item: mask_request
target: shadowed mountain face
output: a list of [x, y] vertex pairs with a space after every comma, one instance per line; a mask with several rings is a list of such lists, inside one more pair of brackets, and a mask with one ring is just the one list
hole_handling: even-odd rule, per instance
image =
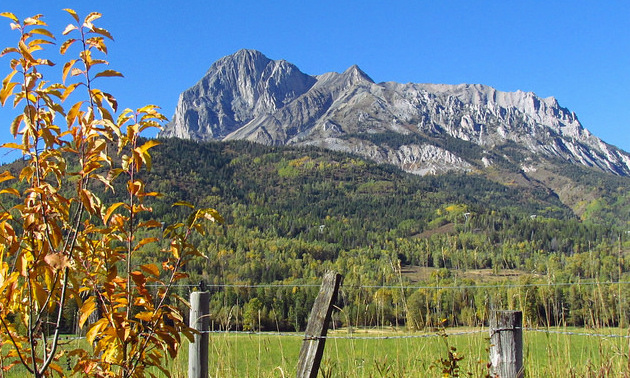
[[389, 163], [415, 174], [439, 174], [451, 171], [489, 172], [498, 169], [536, 179], [536, 172], [558, 162], [582, 165], [603, 172], [625, 176], [630, 175], [630, 156], [593, 135], [581, 125], [575, 114], [560, 106], [554, 98], [540, 98], [529, 92], [502, 92], [484, 85], [463, 85], [376, 83], [356, 65], [341, 73], [328, 73], [317, 76], [305, 75], [295, 66], [283, 60], [271, 60], [258, 51], [241, 50], [216, 62], [196, 85], [181, 94], [173, 119], [159, 136], [201, 140], [227, 140], [242, 139], [269, 145], [314, 145], [334, 150], [354, 153], [381, 163]]

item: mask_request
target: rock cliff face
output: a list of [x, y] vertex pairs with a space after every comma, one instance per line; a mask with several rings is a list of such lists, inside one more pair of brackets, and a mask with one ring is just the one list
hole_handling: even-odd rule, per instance
[[581, 125], [575, 114], [560, 106], [554, 98], [540, 98], [529, 92], [502, 92], [484, 85], [463, 85], [376, 83], [356, 65], [341, 73], [328, 73], [317, 76], [306, 75], [289, 62], [270, 60], [258, 51], [241, 50], [214, 63], [204, 77], [193, 87], [181, 94], [172, 122], [162, 131], [161, 136], [203, 140], [244, 139], [269, 145], [314, 145], [336, 150], [352, 152], [379, 162], [394, 164], [414, 174], [437, 174], [452, 171], [483, 170], [505, 160], [530, 173], [544, 160], [557, 159], [586, 166], [617, 175], [630, 175], [630, 156], [593, 135]]

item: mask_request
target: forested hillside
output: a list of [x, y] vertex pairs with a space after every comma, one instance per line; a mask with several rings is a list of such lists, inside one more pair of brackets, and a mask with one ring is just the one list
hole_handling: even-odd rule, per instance
[[[317, 288], [296, 286], [302, 284], [317, 284], [325, 269], [334, 269], [345, 275], [345, 307], [357, 323], [372, 324], [378, 320], [376, 296], [385, 295], [386, 322], [419, 326], [447, 317], [455, 324], [485, 322], [485, 311], [492, 306], [522, 306], [531, 322], [543, 323], [564, 318], [581, 325], [588, 321], [584, 306], [590, 291], [568, 294], [569, 286], [549, 289], [525, 286], [529, 295], [519, 296], [520, 304], [509, 298], [509, 288], [489, 294], [487, 289], [470, 290], [466, 293], [421, 294], [426, 289], [404, 289], [406, 301], [389, 289], [350, 288], [360, 285], [451, 285], [461, 283], [483, 286], [484, 282], [563, 282], [620, 280], [630, 268], [625, 242], [623, 207], [625, 193], [618, 190], [627, 186], [627, 179], [594, 174], [578, 167], [568, 172], [591, 194], [597, 192], [599, 207], [582, 214], [582, 220], [552, 191], [540, 184], [520, 185], [510, 182], [502, 185], [479, 174], [460, 174], [418, 177], [391, 166], [378, 165], [350, 155], [312, 148], [268, 147], [247, 142], [205, 143], [168, 139], [154, 151], [154, 168], [146, 180], [166, 196], [153, 206], [156, 214], [171, 223], [178, 217], [169, 204], [179, 199], [216, 208], [226, 217], [226, 226], [215, 230], [215, 237], [199, 241], [209, 259], [190, 266], [191, 282], [202, 280], [217, 285], [296, 284], [291, 286], [247, 288], [215, 287], [214, 311], [216, 323], [235, 328], [234, 306], [238, 304], [245, 318], [239, 326], [247, 328], [253, 313], [265, 309], [266, 329], [303, 327]], [[611, 312], [606, 319], [597, 322], [617, 323], [620, 313]], [[403, 304], [410, 309], [394, 314], [394, 308], [404, 308]], [[597, 303], [605, 300], [599, 292]]]
[[[303, 329], [319, 282], [325, 269], [334, 269], [345, 275], [342, 303], [338, 304], [348, 312], [342, 322], [356, 325], [387, 324], [406, 324], [413, 328], [430, 325], [445, 317], [453, 324], [476, 324], [487, 321], [487, 310], [493, 307], [514, 307], [523, 309], [528, 320], [541, 325], [567, 320], [572, 324], [618, 324], [625, 315], [630, 321], [629, 301], [621, 305], [619, 288], [611, 287], [609, 291], [530, 285], [536, 283], [603, 282], [623, 280], [630, 267], [626, 244], [625, 219], [627, 178], [595, 174], [585, 169], [565, 167], [562, 174], [572, 176], [590, 200], [580, 217], [551, 190], [538, 182], [519, 183], [509, 168], [492, 180], [481, 174], [454, 174], [422, 177], [408, 174], [392, 166], [381, 165], [350, 155], [313, 148], [270, 147], [243, 141], [201, 143], [168, 138], [153, 150], [153, 169], [143, 177], [149, 188], [164, 194], [150, 204], [156, 217], [169, 224], [180, 221], [184, 214], [170, 205], [182, 199], [200, 207], [215, 207], [226, 219], [224, 226], [214, 226], [209, 237], [196, 240], [208, 259], [199, 259], [187, 266], [191, 286], [203, 281], [213, 286], [212, 314], [215, 324], [224, 328]], [[593, 315], [593, 304], [608, 301], [618, 309]], [[457, 291], [438, 288], [463, 284], [468, 288]], [[488, 283], [509, 285], [489, 291], [484, 285]], [[151, 262], [159, 247], [141, 258]], [[113, 201], [116, 193], [107, 192], [104, 201]], [[185, 296], [191, 287], [182, 286], [179, 293]], [[523, 285], [511, 289], [509, 282]]]

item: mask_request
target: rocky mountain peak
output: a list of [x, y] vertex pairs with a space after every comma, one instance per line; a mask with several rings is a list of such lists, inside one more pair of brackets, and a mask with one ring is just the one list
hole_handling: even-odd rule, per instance
[[221, 139], [256, 118], [273, 112], [281, 108], [310, 89], [317, 82], [314, 77], [304, 74], [295, 65], [283, 60], [271, 60], [258, 51], [243, 49], [214, 63], [198, 83], [181, 94], [173, 119], [162, 132], [160, 136], [204, 140]]
[[161, 136], [206, 140], [244, 139], [271, 145], [312, 145], [359, 154], [379, 162], [391, 163], [416, 174], [437, 174], [452, 171], [474, 171], [487, 169], [502, 161], [532, 173], [541, 162], [557, 159], [619, 175], [630, 175], [630, 155], [600, 140], [583, 127], [574, 113], [560, 106], [555, 97], [541, 98], [531, 92], [503, 92], [488, 86], [477, 84], [448, 85], [442, 84], [404, 84], [392, 82], [376, 83], [355, 64], [342, 73], [333, 72], [315, 76], [304, 74], [294, 65], [283, 60], [273, 60], [254, 50], [240, 50], [234, 54], [216, 61], [200, 81], [181, 95], [172, 122], [167, 125]]
[[354, 82], [358, 82], [365, 81], [373, 84], [375, 82], [362, 70], [361, 70], [359, 66], [355, 64], [348, 68], [342, 75], [346, 77], [347, 79], [352, 81]]

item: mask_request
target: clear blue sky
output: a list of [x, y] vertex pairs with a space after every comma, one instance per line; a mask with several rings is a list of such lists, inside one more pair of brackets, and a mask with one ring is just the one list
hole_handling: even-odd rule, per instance
[[[555, 96], [561, 105], [575, 112], [585, 127], [608, 143], [630, 152], [630, 1], [448, 1], [371, 1], [235, 1], [197, 0], [109, 1], [3, 0], [0, 11], [10, 11], [22, 18], [38, 13], [43, 13], [52, 30], [61, 38], [61, 32], [71, 19], [61, 8], [73, 8], [83, 16], [92, 11], [104, 13], [97, 25], [109, 29], [116, 41], [109, 44], [111, 67], [125, 74], [125, 79], [111, 78], [105, 86], [117, 97], [122, 107], [137, 107], [151, 103], [161, 106], [168, 117], [172, 117], [179, 93], [198, 81], [213, 62], [242, 48], [256, 49], [273, 59], [284, 59], [297, 65], [303, 72], [314, 75], [332, 71], [340, 72], [356, 63], [376, 81], [459, 84], [464, 83], [486, 84], [504, 91], [531, 91], [543, 97]], [[10, 30], [7, 19], [0, 21], [0, 46], [14, 45], [16, 33]], [[10, 109], [0, 108], [0, 124], [4, 125], [1, 134], [8, 135], [8, 125], [13, 113]], [[3, 78], [8, 71], [9, 58], [0, 58], [0, 74]]]

